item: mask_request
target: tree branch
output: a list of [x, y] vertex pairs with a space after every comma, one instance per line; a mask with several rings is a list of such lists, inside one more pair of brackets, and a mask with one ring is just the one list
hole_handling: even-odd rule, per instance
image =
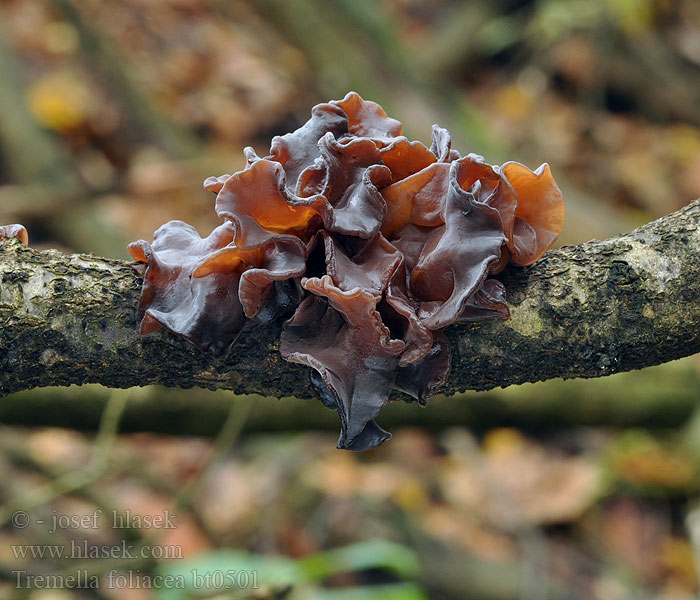
[[[558, 377], [596, 377], [658, 364], [700, 351], [700, 200], [683, 209], [622, 236], [551, 251], [531, 268], [510, 268], [502, 274], [512, 315], [509, 321], [464, 324], [448, 328], [453, 357], [449, 382], [440, 392], [449, 393], [472, 389], [479, 390]], [[312, 393], [306, 368], [283, 361], [277, 349], [281, 324], [265, 326], [250, 322], [233, 351], [224, 359], [216, 359], [164, 330], [141, 338], [134, 320], [142, 281], [131, 263], [83, 255], [65, 255], [53, 250], [39, 251], [24, 247], [17, 240], [0, 241], [0, 347], [0, 394], [41, 386], [94, 382], [115, 388], [152, 384], [185, 387], [198, 386], [279, 397], [288, 396], [309, 397]]]

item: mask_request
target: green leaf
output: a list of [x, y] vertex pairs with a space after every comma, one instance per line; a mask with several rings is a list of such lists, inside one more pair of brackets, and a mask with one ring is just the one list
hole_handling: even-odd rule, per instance
[[387, 570], [402, 578], [416, 577], [420, 571], [420, 566], [416, 554], [410, 549], [404, 546], [384, 540], [371, 540], [311, 555], [300, 560], [300, 565], [307, 578], [315, 580], [322, 580], [333, 574], [341, 572], [348, 572], [379, 568]]
[[[417, 557], [411, 549], [385, 540], [374, 540], [314, 554], [299, 560], [281, 556], [267, 556], [235, 550], [220, 550], [200, 555], [191, 559], [162, 564], [161, 574], [184, 578], [185, 589], [158, 589], [158, 600], [185, 600], [189, 598], [208, 596], [216, 592], [229, 592], [242, 590], [231, 583], [247, 582], [249, 590], [255, 585], [262, 587], [299, 586], [320, 582], [334, 574], [372, 569], [385, 569], [400, 578], [410, 578], [418, 575], [420, 567]], [[383, 595], [361, 595], [356, 598], [411, 600], [425, 598], [412, 593], [420, 589], [408, 584], [393, 586], [376, 586], [372, 588], [350, 588], [346, 591], [379, 594]]]
[[383, 585], [357, 587], [341, 589], [325, 589], [309, 594], [307, 600], [429, 600], [426, 592], [416, 584], [408, 583]]

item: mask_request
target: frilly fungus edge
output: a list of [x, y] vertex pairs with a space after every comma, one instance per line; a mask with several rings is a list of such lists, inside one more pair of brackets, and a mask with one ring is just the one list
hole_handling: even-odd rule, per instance
[[343, 100], [315, 105], [310, 120], [295, 132], [273, 138], [269, 155], [262, 158], [246, 147], [247, 168], [234, 174], [208, 178], [203, 186], [216, 194], [216, 212], [225, 221], [204, 238], [182, 221], [171, 221], [156, 230], [152, 245], [142, 240], [128, 245], [132, 257], [146, 266], [138, 316], [142, 334], [164, 327], [218, 356], [229, 351], [248, 318], [266, 322], [285, 317], [279, 351], [286, 360], [311, 366], [312, 380], [324, 404], [338, 411], [342, 427], [338, 447], [357, 451], [374, 448], [391, 436], [373, 422], [395, 387], [422, 403], [447, 378], [450, 362], [449, 342], [441, 330], [452, 323], [509, 317], [503, 284], [494, 277], [508, 264], [531, 265], [553, 244], [561, 230], [564, 216], [564, 201], [546, 163], [534, 172], [515, 161], [494, 167], [473, 153], [463, 157], [451, 147], [449, 131], [433, 126], [431, 148], [402, 136], [402, 123], [388, 117], [381, 107], [351, 91]]

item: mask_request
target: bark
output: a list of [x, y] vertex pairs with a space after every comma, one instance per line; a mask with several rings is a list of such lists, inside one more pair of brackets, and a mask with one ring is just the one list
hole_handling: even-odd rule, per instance
[[[554, 250], [532, 267], [508, 269], [503, 275], [512, 315], [509, 321], [459, 325], [448, 328], [453, 354], [451, 377], [441, 393], [477, 390], [560, 377], [596, 377], [662, 363], [700, 351], [700, 265], [700, 202], [696, 201], [682, 210], [619, 237]], [[94, 382], [114, 387], [160, 384], [183, 387], [198, 386], [279, 397], [312, 395], [307, 369], [281, 360], [278, 350], [280, 324], [266, 327], [251, 321], [234, 350], [225, 359], [217, 359], [164, 331], [141, 338], [135, 319], [141, 281], [132, 263], [83, 255], [71, 255], [22, 247], [16, 240], [4, 240], [0, 246], [0, 370], [0, 394], [41, 386]]]
[[[379, 421], [381, 426], [391, 431], [409, 427], [438, 432], [461, 424], [478, 434], [499, 427], [514, 427], [534, 435], [588, 426], [623, 427], [640, 427], [652, 429], [682, 428], [698, 407], [699, 374], [691, 359], [650, 368], [643, 371], [596, 379], [563, 381], [559, 380], [481, 392], [467, 392], [446, 397], [438, 395], [431, 400], [427, 410], [416, 403], [390, 402], [382, 411]], [[245, 434], [300, 431], [327, 431], [337, 438], [338, 418], [334, 411], [321, 409], [316, 399], [288, 397], [283, 400], [259, 396], [239, 396], [226, 390], [212, 391], [196, 388], [186, 390], [151, 386], [137, 390], [116, 390], [97, 385], [41, 388], [11, 394], [0, 401], [0, 423], [35, 427], [48, 426], [87, 431], [97, 431], [105, 409], [115, 394], [122, 394], [127, 399], [120, 422], [120, 432], [128, 433], [145, 431], [170, 435], [215, 437], [232, 409], [245, 416], [242, 430]]]

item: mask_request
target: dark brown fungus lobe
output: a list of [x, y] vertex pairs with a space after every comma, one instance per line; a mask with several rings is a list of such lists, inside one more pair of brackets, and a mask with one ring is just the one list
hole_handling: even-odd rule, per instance
[[386, 113], [381, 106], [374, 102], [363, 100], [356, 92], [349, 92], [342, 101], [331, 101], [332, 104], [338, 107], [347, 115], [350, 135], [358, 137], [372, 138], [380, 142], [387, 141], [402, 135], [402, 125], [398, 120], [388, 117]]
[[448, 130], [440, 127], [437, 125], [433, 125], [432, 129], [430, 150], [436, 157], [438, 162], [451, 162], [461, 157], [459, 152], [451, 148], [451, 136]]
[[436, 161], [435, 155], [424, 145], [420, 142], [416, 141], [411, 142], [406, 137], [399, 137], [380, 150], [383, 163], [391, 170], [391, 183], [395, 183], [423, 169]]
[[394, 387], [413, 398], [423, 405], [427, 404], [427, 399], [434, 391], [438, 387], [446, 382], [449, 371], [451, 358], [449, 341], [444, 333], [438, 331], [433, 333], [434, 341], [423, 358], [419, 361], [404, 365], [400, 363], [397, 372]]
[[241, 271], [247, 268], [251, 258], [250, 253], [241, 252], [239, 259], [239, 270], [228, 273], [219, 273], [196, 279], [191, 278], [192, 269], [201, 258], [231, 242], [233, 237], [233, 227], [228, 223], [219, 226], [206, 238], [202, 239], [193, 227], [180, 221], [171, 221], [155, 231], [153, 245], [142, 240], [129, 244], [129, 251], [135, 260], [147, 264], [138, 315], [142, 333], [148, 333], [162, 326], [217, 355], [225, 353], [235, 341], [245, 323], [245, 316], [238, 297], [238, 283]]
[[514, 263], [525, 266], [532, 264], [555, 242], [562, 228], [565, 214], [565, 210], [563, 197], [552, 176], [549, 165], [545, 163], [534, 172], [518, 162], [507, 162], [500, 169], [514, 189], [518, 198], [512, 241], [509, 247]]
[[402, 254], [380, 234], [375, 235], [358, 253], [351, 257], [347, 255], [341, 246], [329, 235], [325, 232], [321, 232], [325, 246], [325, 256], [327, 272], [334, 284], [342, 291], [350, 291], [357, 288], [371, 294], [379, 300], [387, 287], [390, 279], [402, 260]]
[[444, 223], [443, 213], [447, 190], [450, 165], [443, 163], [433, 163], [425, 168], [383, 189], [382, 194], [387, 206], [387, 213], [381, 229], [385, 236], [392, 237], [409, 224], [431, 227], [440, 225]]
[[401, 331], [401, 337], [405, 344], [405, 349], [399, 360], [399, 366], [405, 366], [416, 363], [426, 357], [433, 345], [433, 334], [423, 323], [417, 314], [418, 303], [412, 300], [408, 290], [408, 278], [404, 260], [395, 271], [387, 287], [386, 296], [386, 304], [393, 312], [385, 309], [386, 321], [397, 323]]
[[397, 360], [404, 348], [403, 341], [391, 339], [389, 330], [382, 322], [380, 314], [376, 310], [377, 299], [372, 295], [358, 288], [345, 292], [334, 285], [328, 275], [321, 278], [304, 280], [302, 286], [313, 294], [304, 300], [295, 314], [286, 324], [282, 334], [280, 350], [286, 360], [309, 365], [319, 373], [329, 395], [333, 400], [341, 421], [341, 434], [338, 444], [339, 448], [362, 450], [373, 448], [391, 436], [372, 421], [387, 401], [394, 383], [397, 367]]
[[322, 189], [322, 194], [333, 207], [324, 220], [327, 231], [369, 239], [378, 232], [386, 214], [386, 204], [378, 188], [382, 187], [391, 181], [391, 173], [388, 167], [382, 165], [379, 151], [371, 140], [359, 138], [351, 140], [344, 144], [337, 143], [330, 135], [326, 135], [319, 143], [326, 167], [325, 182]]
[[269, 158], [280, 163], [285, 171], [287, 184], [293, 193], [303, 196], [307, 195], [299, 183], [300, 175], [308, 168], [312, 168], [321, 155], [319, 145], [319, 141], [328, 134], [334, 139], [348, 133], [348, 118], [342, 109], [330, 103], [316, 105], [312, 110], [312, 117], [307, 123], [292, 133], [273, 138]]
[[203, 184], [204, 189], [211, 191], [218, 194], [224, 186], [226, 182], [231, 176], [230, 174], [223, 174], [225, 175], [208, 177]]
[[461, 159], [451, 163], [442, 216], [444, 224], [434, 228], [427, 238], [410, 277], [410, 288], [415, 297], [422, 300], [417, 314], [427, 329], [436, 330], [461, 320], [468, 301], [476, 301], [475, 295], [485, 280], [490, 266], [500, 260], [501, 248], [507, 239], [503, 231], [502, 221], [497, 210], [477, 200], [472, 193], [464, 190], [460, 185], [464, 170], [470, 169], [470, 162]]
[[470, 154], [459, 160], [460, 167], [456, 173], [457, 183], [463, 189], [472, 193], [476, 200], [497, 210], [501, 219], [503, 232], [508, 240], [512, 237], [518, 200], [516, 193], [509, 181], [500, 173], [499, 169], [486, 163], [482, 157]]
[[328, 204], [324, 197], [317, 195], [311, 198], [300, 199], [287, 191], [284, 168], [277, 162], [265, 159], [254, 162], [250, 167], [227, 178], [217, 195], [216, 210], [219, 216], [237, 222], [236, 231], [236, 244], [246, 246], [250, 237], [261, 228], [269, 232], [278, 233], [303, 234], [314, 216], [326, 213]]
[[19, 239], [24, 245], [28, 245], [29, 238], [28, 237], [28, 233], [25, 227], [20, 224], [9, 224], [11, 225], [0, 226], [0, 238], [11, 238], [13, 237]]
[[[291, 300], [287, 298], [291, 290], [275, 284], [302, 276], [306, 269], [304, 245], [294, 236], [270, 236], [266, 239], [262, 239], [258, 247], [243, 250], [232, 244], [206, 257], [192, 269], [192, 277], [196, 279], [227, 274], [239, 276], [238, 291], [238, 299], [247, 318], [258, 317], [263, 309], [274, 315], [286, 312]], [[272, 316], [267, 316], [264, 320], [269, 321]]]
[[403, 137], [401, 123], [387, 116], [381, 107], [351, 92], [342, 100], [316, 105], [308, 122], [290, 134], [273, 138], [269, 154], [262, 158], [246, 147], [246, 167], [237, 173], [206, 179], [205, 188], [216, 193], [216, 212], [226, 221], [204, 239], [185, 223], [174, 221], [157, 230], [152, 245], [140, 240], [128, 247], [133, 257], [146, 265], [139, 315], [143, 334], [163, 327], [219, 355], [229, 349], [249, 317], [264, 322], [291, 315], [283, 327], [280, 349], [284, 359], [312, 366], [312, 381], [325, 405], [338, 411], [341, 423], [339, 447], [362, 451], [377, 446], [390, 436], [374, 422], [393, 388], [422, 403], [446, 380], [450, 363], [450, 345], [442, 329], [455, 322], [509, 318], [504, 285], [492, 277], [510, 262], [530, 265], [553, 243], [561, 229], [564, 213], [563, 200], [546, 164], [534, 172], [516, 162], [494, 167], [474, 153], [460, 158], [447, 130], [434, 125], [430, 147]]

